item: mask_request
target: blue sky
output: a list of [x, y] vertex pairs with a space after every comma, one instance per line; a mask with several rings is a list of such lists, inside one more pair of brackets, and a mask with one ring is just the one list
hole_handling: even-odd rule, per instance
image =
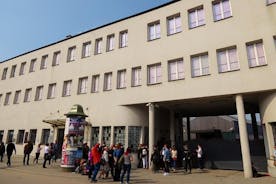
[[170, 1], [171, 0], [0, 0], [0, 20], [1, 24], [0, 29], [0, 62], [51, 43], [64, 39], [68, 34], [75, 35], [88, 30], [117, 20], [155, 7], [161, 5]]

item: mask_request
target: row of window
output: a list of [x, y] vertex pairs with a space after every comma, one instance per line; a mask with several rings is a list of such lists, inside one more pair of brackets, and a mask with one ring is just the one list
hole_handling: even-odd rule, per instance
[[[217, 56], [218, 72], [221, 73], [238, 70], [240, 69], [239, 59], [238, 59], [236, 46], [226, 47], [228, 48], [217, 49]], [[246, 43], [248, 62], [249, 68], [267, 65], [263, 43], [262, 39]], [[210, 73], [210, 64], [208, 55], [208, 51], [190, 56], [191, 68], [191, 73], [192, 77], [197, 77], [211, 74]], [[184, 62], [182, 57], [177, 59], [169, 60], [167, 65], [168, 67], [168, 81], [172, 81], [184, 79]], [[147, 85], [157, 84], [162, 82], [162, 72], [161, 63], [156, 63], [147, 66]], [[142, 66], [131, 68], [131, 87], [142, 86]], [[127, 87], [126, 76], [127, 78], [127, 69], [117, 70], [117, 89], [123, 89]], [[89, 76], [79, 78], [77, 93], [80, 94], [86, 94], [88, 91]], [[105, 72], [103, 79], [103, 91], [108, 91], [112, 90], [112, 72]], [[100, 91], [100, 74], [92, 75], [92, 81], [91, 92], [96, 93]], [[62, 97], [71, 96], [72, 80], [67, 80], [63, 82]], [[56, 97], [56, 93], [57, 83], [52, 83], [48, 85], [47, 99], [51, 99]], [[43, 99], [43, 92], [44, 86], [42, 85], [36, 87], [34, 100], [39, 101]], [[27, 88], [25, 91], [23, 102], [30, 102], [31, 98], [32, 88]], [[17, 90], [14, 95], [13, 104], [18, 104], [20, 100], [21, 90]], [[7, 92], [4, 101], [4, 105], [8, 105], [10, 104], [12, 92]], [[0, 93], [0, 102], [3, 95]]]

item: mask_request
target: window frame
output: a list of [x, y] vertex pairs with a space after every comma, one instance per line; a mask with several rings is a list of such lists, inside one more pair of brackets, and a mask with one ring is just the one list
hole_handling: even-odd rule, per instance
[[108, 72], [104, 74], [104, 82], [103, 91], [111, 91], [112, 89], [112, 72]]
[[31, 96], [32, 88], [27, 88], [25, 91], [24, 98], [24, 102], [30, 102], [31, 100]]
[[[194, 28], [206, 25], [206, 18], [205, 14], [204, 7], [205, 6], [201, 5], [199, 6], [198, 6], [194, 8], [188, 10], [188, 23], [189, 29], [194, 29]], [[190, 25], [192, 24], [191, 21], [191, 14], [194, 13], [195, 13], [195, 20], [196, 24], [195, 22], [196, 25], [194, 26]], [[203, 11], [203, 23], [201, 24], [199, 24], [200, 20], [199, 19], [199, 11]]]
[[106, 51], [109, 52], [114, 50], [115, 48], [115, 34], [110, 34], [107, 36], [106, 45]]
[[127, 71], [126, 69], [121, 69], [123, 70], [118, 70], [117, 73], [117, 89], [125, 89], [127, 85], [126, 83], [127, 83], [126, 79]]
[[[182, 23], [181, 14], [179, 13], [177, 13], [175, 14], [168, 17], [167, 17], [166, 21], [167, 19], [167, 36], [169, 36], [179, 33], [183, 32], [182, 31]], [[180, 25], [181, 26], [177, 27], [177, 21], [178, 21], [177, 19], [179, 18]], [[170, 21], [173, 21], [173, 26], [171, 29], [170, 25]], [[172, 28], [173, 30], [171, 33]]]
[[78, 47], [74, 46], [72, 46], [68, 48], [67, 55], [67, 62], [72, 62], [76, 60], [76, 48]]
[[82, 44], [82, 58], [86, 58], [91, 56], [92, 45], [91, 41], [88, 41]]
[[41, 59], [40, 71], [41, 70], [48, 68], [47, 67], [48, 55], [43, 55]]
[[20, 66], [19, 76], [20, 75], [24, 75], [25, 74], [25, 70], [27, 62], [22, 62]]
[[100, 88], [99, 89], [100, 85], [100, 74], [96, 74], [98, 75], [93, 75], [92, 78], [91, 91], [92, 93], [96, 93], [99, 92]]
[[15, 91], [13, 102], [13, 104], [19, 104], [20, 94], [21, 96], [21, 90], [16, 90], [18, 91]]
[[47, 99], [54, 99], [56, 96], [56, 87], [57, 83], [53, 83], [49, 84], [48, 88]]
[[[147, 66], [147, 85], [151, 85], [160, 84], [162, 83], [162, 66], [161, 62], [159, 63], [152, 64]], [[151, 68], [154, 67], [153, 69], [155, 70], [154, 73], [155, 74], [153, 78], [156, 80], [152, 82], [151, 81]], [[160, 67], [160, 76], [158, 76], [158, 70]]]
[[57, 51], [53, 53], [53, 55], [52, 66], [58, 66], [60, 64], [61, 58], [61, 51]]
[[[136, 66], [138, 67], [133, 67], [132, 69], [132, 73], [131, 86], [134, 87], [141, 86], [142, 84], [142, 67], [140, 66]], [[136, 72], [137, 70], [137, 74]]]
[[[240, 70], [240, 63], [238, 55], [237, 47], [236, 46], [233, 46], [225, 48], [221, 49], [218, 49], [217, 52], [217, 56], [218, 72], [221, 73], [225, 73], [233, 71], [237, 71]], [[225, 52], [226, 61], [227, 69], [228, 70], [222, 71], [221, 70], [220, 66], [222, 66], [222, 64], [220, 60], [219, 59], [219, 54], [223, 52]], [[231, 62], [230, 59], [229, 52], [233, 50], [235, 50], [235, 54], [237, 61], [235, 62]], [[231, 64], [233, 63], [237, 63], [238, 67], [239, 68], [231, 68]]]
[[1, 80], [6, 80], [7, 78], [8, 71], [8, 67], [5, 67], [3, 70]]
[[[192, 78], [199, 77], [203, 76], [210, 75], [210, 65], [208, 52], [204, 52], [204, 53], [197, 54], [195, 55], [191, 55], [190, 59], [191, 65], [191, 74]], [[192, 59], [195, 59], [198, 58], [199, 64], [199, 75], [195, 75], [194, 69], [193, 65], [194, 67], [194, 60]], [[208, 67], [203, 67], [204, 64], [202, 63], [204, 62], [203, 57], [207, 57], [207, 59]], [[208, 68], [208, 73], [205, 73], [203, 72], [205, 68]]]
[[[151, 41], [156, 40], [161, 38], [161, 29], [160, 20], [159, 20], [149, 23], [147, 27], [148, 27], [148, 41]], [[152, 27], [154, 31], [152, 35], [151, 33], [151, 29]], [[158, 31], [159, 29], [159, 33]]]
[[67, 80], [63, 82], [63, 84], [62, 97], [64, 97], [71, 96], [72, 90], [72, 80]]
[[[265, 66], [267, 65], [267, 61], [265, 51], [264, 45], [262, 40], [254, 40], [256, 41], [248, 42], [246, 44], [246, 48], [248, 64], [249, 68], [253, 68], [258, 67]], [[261, 60], [260, 62], [260, 57], [259, 55], [257, 46], [258, 44], [262, 44], [261, 45], [263, 56], [261, 57], [263, 57], [265, 62], [264, 64], [260, 64]], [[252, 64], [251, 60], [254, 58], [250, 58], [249, 49], [251, 47], [253, 47], [254, 56], [256, 64], [257, 65], [252, 65], [251, 62]]]
[[[184, 61], [183, 58], [176, 58], [178, 59], [169, 60], [167, 64], [168, 66], [168, 80], [169, 82], [174, 81], [181, 80], [185, 79]], [[177, 64], [175, 65], [176, 67], [176, 71], [174, 72], [176, 72], [175, 76], [176, 74], [176, 78], [174, 79], [172, 79], [172, 77], [171, 68], [173, 63]], [[180, 72], [179, 70], [181, 66], [179, 66], [179, 62], [182, 62], [182, 68], [183, 66], [182, 70], [184, 71]], [[180, 75], [183, 73], [183, 76]]]
[[78, 85], [78, 93], [76, 94], [86, 94], [88, 90], [88, 76], [84, 77], [79, 78]]
[[43, 90], [44, 86], [42, 85], [36, 87], [35, 98], [34, 100], [37, 101], [41, 101], [43, 98]]
[[[220, 21], [225, 19], [230, 18], [233, 16], [232, 7], [230, 1], [231, 0], [216, 0], [212, 2], [213, 17], [214, 21], [215, 22]], [[229, 6], [230, 15], [228, 16], [225, 15], [223, 4], [224, 2], [228, 2]], [[216, 12], [215, 6], [218, 5], [219, 5], [220, 11], [221, 12]], [[220, 13], [221, 17], [222, 18], [217, 19], [217, 17]]]
[[119, 48], [124, 48], [128, 46], [128, 30], [123, 30], [125, 31], [121, 31], [119, 34]]
[[12, 65], [10, 76], [10, 78], [14, 78], [15, 76], [17, 65]]
[[102, 38], [97, 38], [95, 41], [95, 48], [94, 53], [95, 55], [102, 54], [103, 50], [102, 51], [103, 43], [103, 38], [101, 37]]
[[6, 106], [10, 104], [10, 100], [12, 92], [7, 92], [5, 96], [4, 103], [5, 107]]
[[34, 72], [35, 72], [35, 65], [37, 61], [36, 57], [35, 59], [32, 59], [30, 63], [29, 72], [29, 73]]

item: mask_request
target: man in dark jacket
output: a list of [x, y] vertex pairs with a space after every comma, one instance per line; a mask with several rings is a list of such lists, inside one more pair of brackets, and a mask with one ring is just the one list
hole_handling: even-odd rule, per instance
[[5, 146], [3, 142], [1, 142], [0, 145], [0, 162], [3, 162], [3, 159], [5, 151]]
[[10, 161], [13, 151], [14, 151], [16, 155], [16, 149], [14, 144], [11, 140], [7, 145], [6, 150], [8, 161], [7, 162], [7, 166], [9, 166], [10, 168], [11, 164], [11, 159]]
[[24, 156], [23, 163], [25, 166], [26, 162], [26, 156], [27, 158], [27, 165], [29, 165], [29, 161], [30, 153], [31, 153], [33, 149], [33, 145], [31, 141], [29, 141], [24, 147]]

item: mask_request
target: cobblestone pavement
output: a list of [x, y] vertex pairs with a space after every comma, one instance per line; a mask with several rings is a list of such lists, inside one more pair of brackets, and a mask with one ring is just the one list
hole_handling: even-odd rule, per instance
[[[162, 172], [157, 173], [155, 174], [148, 170], [140, 169], [133, 169], [131, 175], [131, 179], [130, 183], [137, 184], [181, 184], [185, 183], [194, 184], [254, 184], [276, 184], [276, 178], [268, 176], [258, 177], [260, 178], [245, 179], [243, 176], [243, 172], [239, 171], [225, 170], [206, 170], [202, 172], [196, 169], [192, 170], [192, 174], [184, 174], [182, 170], [178, 170], [176, 173], [171, 173], [167, 176], [163, 176]], [[42, 168], [42, 159], [39, 164], [34, 164], [31, 162], [29, 166], [24, 166], [22, 163], [22, 157], [18, 156], [13, 156], [12, 161], [12, 166], [7, 168], [5, 160], [0, 165], [0, 184], [85, 184], [90, 183], [87, 176], [76, 174], [73, 172], [65, 171], [60, 167], [58, 162], [51, 165], [47, 165], [47, 168]], [[98, 183], [105, 184], [115, 184], [120, 182], [113, 182], [111, 178], [106, 179], [98, 179]]]

